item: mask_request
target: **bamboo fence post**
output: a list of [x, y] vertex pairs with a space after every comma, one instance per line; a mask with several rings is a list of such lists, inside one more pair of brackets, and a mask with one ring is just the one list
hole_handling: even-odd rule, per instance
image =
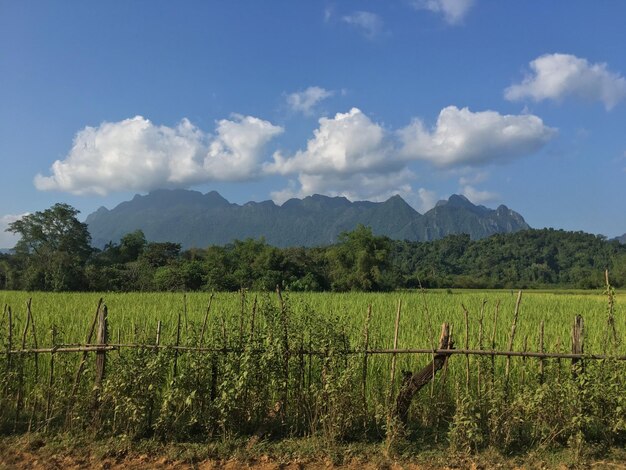
[[[572, 329], [572, 354], [584, 354], [584, 321], [582, 315], [576, 315]], [[584, 372], [584, 362], [578, 358], [572, 358], [572, 377], [577, 378], [579, 374]]]
[[[434, 380], [436, 372], [446, 365], [448, 361], [449, 355], [439, 353], [434, 356], [434, 365], [428, 364], [420, 371], [416, 373], [409, 373], [405, 379], [404, 383], [396, 399], [392, 414], [397, 419], [403, 424], [406, 424], [409, 408], [412, 400], [416, 393], [430, 381]], [[450, 332], [450, 328], [447, 323], [443, 323], [438, 348], [439, 350], [452, 349], [453, 345]]]
[[[542, 353], [544, 352], [544, 320], [542, 320], [540, 324], [539, 339], [539, 352]], [[542, 357], [539, 361], [539, 376], [540, 384], [543, 384], [544, 380], [544, 367], [545, 361]]]
[[[83, 351], [82, 357], [78, 367], [73, 388], [72, 387], [71, 397], [74, 397], [77, 393], [80, 382], [81, 377], [86, 360], [87, 359], [88, 351]], [[93, 336], [101, 308], [104, 300], [100, 297], [96, 311], [95, 315], [86, 339], [86, 344], [90, 344]], [[71, 411], [73, 400], [70, 400], [69, 405]]]
[[[19, 366], [19, 371], [17, 381], [17, 394], [15, 404], [14, 431], [16, 433], [22, 408], [23, 407], [24, 387], [24, 366], [25, 358], [21, 358], [18, 364]], [[21, 350], [26, 350], [26, 345], [27, 335], [30, 325], [30, 316], [27, 309], [26, 323], [23, 330], [21, 342]]]
[[364, 415], [364, 420], [367, 421], [367, 383], [368, 361], [369, 335], [369, 330], [371, 318], [372, 310], [372, 305], [369, 303], [367, 311], [364, 328], [364, 352], [363, 356], [362, 387], [362, 395]]
[[606, 285], [605, 293], [607, 296], [608, 305], [607, 308], [608, 313], [607, 318], [607, 328], [606, 335], [604, 343], [604, 352], [606, 355], [606, 351], [611, 339], [612, 339], [614, 349], [619, 343], [615, 322], [614, 313], [614, 291], [610, 283], [609, 278], [609, 272], [607, 268], [605, 271], [605, 287]]
[[[479, 319], [479, 323], [478, 346], [479, 350], [483, 350], [483, 330], [484, 312], [487, 301], [486, 299], [483, 299], [481, 306]], [[477, 361], [478, 366], [477, 369], [477, 391], [480, 398], [481, 392], [481, 385], [482, 381], [481, 372], [481, 368], [482, 358]]]
[[200, 338], [199, 343], [201, 347], [203, 344], [204, 336], [206, 331], [208, 319], [210, 312], [214, 295], [215, 294], [211, 293], [205, 313], [201, 330]]
[[287, 409], [287, 404], [289, 393], [289, 357], [290, 355], [289, 348], [288, 325], [286, 308], [279, 285], [276, 285], [276, 292], [279, 300], [281, 316], [281, 321], [283, 329], [283, 336], [282, 340], [284, 353], [283, 364], [284, 372], [284, 386], [282, 404], [280, 407], [281, 415], [284, 421], [285, 414]]
[[[101, 346], [106, 346], [108, 341], [108, 310], [106, 305], [103, 305], [99, 312], [97, 329], [96, 340], [97, 344]], [[106, 362], [106, 350], [103, 349], [96, 352], [96, 372], [94, 386], [95, 389], [99, 389], [105, 374]]]
[[250, 328], [250, 343], [253, 344], [254, 340], [254, 333], [257, 308], [257, 296], [255, 295], [253, 303], [252, 310]]
[[185, 324], [185, 333], [188, 334], [188, 321], [187, 304], [187, 300], [186, 293], [187, 292], [183, 293], [183, 312]]
[[[10, 306], [5, 306], [6, 312], [8, 316], [8, 327], [7, 350], [7, 364], [6, 368], [7, 370], [7, 376], [10, 371], [12, 363], [11, 351], [12, 349], [13, 327], [12, 311]], [[8, 380], [6, 385], [8, 388]]]
[[[464, 315], [465, 335], [465, 339], [464, 346], [467, 351], [469, 348], [469, 313], [466, 307], [462, 303], [462, 307]], [[470, 382], [470, 361], [469, 354], [465, 354], [466, 362], [466, 389], [469, 390]]]
[[[29, 298], [27, 305], [27, 314], [30, 318], [31, 330], [33, 338], [34, 348], [37, 349], [38, 347], [38, 343], [36, 333], [36, 329], [35, 325], [34, 316], [31, 308], [32, 298]], [[38, 353], [34, 353], [35, 371], [35, 383], [38, 384], [39, 372], [39, 368]]]
[[[522, 372], [522, 385], [525, 385], [526, 377], [526, 362], [527, 356], [522, 356], [523, 365]], [[523, 353], [527, 353], [528, 343], [528, 335], [524, 335], [523, 348]]]
[[239, 336], [238, 343], [241, 348], [243, 344], [244, 321], [245, 319], [245, 291], [242, 287], [240, 290], [241, 294], [241, 300], [240, 317], [239, 332]]
[[[51, 418], [52, 410], [52, 393], [54, 381], [54, 359], [55, 355], [54, 350], [50, 353], [49, 371], [48, 386], [46, 404], [45, 423], [45, 431], [47, 432]], [[56, 344], [56, 336], [57, 334], [56, 327], [53, 325], [51, 329], [51, 341], [53, 350]]]
[[178, 364], [178, 356], [179, 352], [178, 348], [180, 344], [181, 317], [181, 314], [179, 310], [177, 320], [176, 339], [174, 355], [173, 377], [175, 378], [177, 374], [178, 367], [177, 362]]
[[[559, 382], [561, 378], [561, 359], [559, 358], [557, 358], [557, 364], [558, 368], [557, 375]], [[561, 339], [560, 334], [557, 338], [556, 347], [557, 353], [560, 353], [561, 345]]]
[[[499, 311], [500, 300], [498, 300], [494, 308], [493, 325], [491, 340], [491, 349], [494, 350], [496, 349], [496, 342], [497, 322]], [[495, 356], [491, 356], [491, 381], [493, 386], [495, 379]]]
[[401, 312], [401, 307], [402, 303], [400, 298], [398, 301], [394, 329], [394, 334], [393, 347], [394, 353], [392, 353], [391, 366], [390, 380], [389, 397], [389, 405], [393, 397], [394, 390], [395, 374], [397, 355], [395, 351], [398, 345], [399, 329], [400, 318]]
[[[509, 338], [508, 351], [512, 351], [516, 330], [519, 311], [522, 295], [521, 289], [518, 294], [515, 306], [514, 318], [512, 323], [510, 336]], [[508, 385], [508, 381], [510, 372], [510, 356], [507, 356], [506, 360], [505, 373], [505, 380]]]
[[157, 347], [160, 346], [161, 335], [162, 327], [162, 321], [158, 319], [156, 333], [155, 344]]

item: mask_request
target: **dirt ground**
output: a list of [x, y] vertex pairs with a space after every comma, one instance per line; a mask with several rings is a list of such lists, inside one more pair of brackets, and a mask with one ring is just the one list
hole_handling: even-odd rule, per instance
[[75, 446], [57, 443], [48, 445], [41, 439], [30, 439], [0, 438], [0, 470], [80, 470], [86, 469], [127, 470], [151, 469], [174, 470], [196, 469], [201, 470], [232, 470], [241, 469], [264, 470], [328, 469], [349, 470], [361, 469], [366, 470], [383, 469], [388, 470], [437, 470], [530, 469], [557, 469], [561, 470], [582, 468], [603, 469], [626, 469], [626, 460], [623, 456], [579, 462], [561, 458], [557, 455], [552, 455], [548, 458], [539, 458], [528, 456], [523, 459], [510, 459], [492, 455], [468, 456], [448, 456], [444, 453], [434, 457], [431, 461], [421, 458], [398, 460], [377, 456], [368, 461], [366, 457], [344, 459], [344, 463], [338, 465], [323, 457], [303, 458], [276, 458], [261, 454], [257, 457], [241, 459], [203, 459], [188, 453], [180, 458], [171, 455], [181, 453], [180, 449], [163, 448], [146, 452], [121, 452], [108, 450], [109, 444], [99, 444], [93, 448], [83, 445]]

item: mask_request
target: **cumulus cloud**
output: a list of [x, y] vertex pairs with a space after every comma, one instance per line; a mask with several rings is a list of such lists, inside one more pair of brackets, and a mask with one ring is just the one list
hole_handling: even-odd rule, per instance
[[295, 92], [287, 95], [286, 99], [289, 106], [293, 111], [302, 113], [309, 116], [312, 112], [316, 104], [323, 100], [333, 96], [334, 92], [317, 86], [312, 86], [303, 91]]
[[8, 215], [0, 216], [0, 248], [13, 248], [19, 239], [19, 235], [14, 234], [6, 231], [10, 223], [14, 222], [29, 214], [28, 212], [23, 214], [15, 215]]
[[343, 174], [365, 171], [374, 171], [389, 164], [392, 153], [392, 149], [386, 138], [385, 131], [381, 126], [373, 122], [357, 108], [353, 108], [347, 113], [337, 113], [334, 118], [319, 118], [319, 127], [314, 132], [314, 137], [308, 141], [306, 150], [298, 151], [295, 155], [287, 157], [278, 152], [273, 155], [274, 162], [265, 165], [265, 170], [270, 173], [276, 173], [284, 175], [296, 173], [319, 174]]
[[313, 194], [323, 194], [331, 196], [343, 196], [353, 201], [359, 200], [383, 201], [397, 194], [408, 200], [412, 195], [412, 190], [410, 181], [416, 177], [409, 169], [404, 168], [398, 171], [375, 173], [358, 172], [351, 174], [311, 174], [303, 173], [298, 176], [298, 181], [290, 181], [288, 187], [279, 191], [272, 192], [271, 196], [274, 201], [281, 203], [293, 197], [301, 198]]
[[521, 83], [512, 85], [505, 90], [505, 98], [512, 101], [527, 98], [537, 101], [548, 99], [560, 101], [566, 97], [571, 96], [586, 100], [601, 101], [608, 111], [626, 96], [626, 79], [622, 76], [608, 70], [606, 63], [599, 63], [591, 64], [586, 59], [567, 54], [544, 54], [529, 63], [532, 73], [527, 75]]
[[140, 116], [118, 122], [104, 123], [97, 127], [87, 127], [76, 134], [71, 151], [64, 160], [56, 160], [51, 168], [51, 176], [36, 175], [34, 182], [38, 190], [58, 190], [80, 195], [89, 194], [105, 195], [112, 191], [138, 190], [143, 191], [159, 188], [183, 187], [209, 181], [233, 181], [249, 179], [258, 175], [263, 147], [274, 137], [284, 130], [256, 117], [235, 115], [229, 120], [225, 119], [218, 122], [214, 135], [207, 134], [184, 118], [176, 127], [159, 126]]
[[473, 112], [451, 106], [442, 110], [434, 129], [428, 131], [420, 120], [415, 120], [408, 126], [393, 133], [374, 122], [359, 109], [353, 107], [349, 112], [319, 119], [319, 125], [305, 147], [291, 155], [274, 152], [273, 161], [263, 165], [265, 174], [289, 176], [291, 180], [286, 188], [272, 193], [272, 198], [279, 203], [293, 197], [301, 197], [317, 193], [346, 196], [350, 199], [384, 200], [397, 193], [423, 213], [435, 205], [437, 198], [434, 192], [423, 188], [413, 189], [412, 184], [418, 177], [407, 167], [412, 161], [425, 160], [441, 167], [456, 168], [463, 172], [460, 181], [462, 191], [474, 200], [481, 202], [492, 200], [498, 195], [474, 188], [488, 177], [486, 171], [474, 170], [472, 166], [511, 159], [532, 153], [542, 147], [555, 133], [553, 129], [546, 127], [538, 117], [530, 115], [507, 116], [493, 111]]
[[495, 201], [499, 199], [499, 194], [485, 190], [479, 190], [474, 187], [470, 185], [463, 185], [460, 190], [461, 194], [475, 204], [481, 204]]
[[417, 192], [418, 199], [414, 203], [418, 211], [423, 214], [434, 207], [437, 203], [438, 199], [436, 192], [424, 188], [420, 188]]
[[475, 171], [477, 172], [467, 173], [463, 175], [459, 178], [459, 184], [462, 186], [470, 185], [474, 185], [482, 183], [486, 181], [489, 175], [486, 171]]
[[440, 112], [436, 125], [432, 130], [427, 129], [421, 120], [416, 119], [408, 126], [397, 132], [402, 143], [401, 153], [407, 158], [425, 160], [439, 166], [449, 166], [458, 164], [477, 165], [498, 161], [508, 160], [535, 152], [547, 143], [557, 131], [544, 125], [540, 118], [531, 114], [515, 115], [502, 115], [494, 111], [472, 112], [467, 108], [460, 109], [454, 106], [448, 106]]
[[356, 28], [369, 39], [374, 39], [382, 32], [383, 26], [383, 22], [381, 18], [374, 13], [366, 11], [357, 11], [342, 17], [342, 21]]
[[466, 15], [473, 4], [475, 0], [413, 0], [411, 3], [415, 9], [425, 9], [437, 13], [441, 13], [444, 17], [445, 21], [451, 24], [457, 24], [461, 22]]
[[406, 195], [412, 193], [409, 181], [415, 177], [396, 157], [391, 143], [384, 128], [370, 120], [363, 112], [353, 107], [348, 113], [338, 113], [332, 118], [321, 118], [312, 138], [307, 143], [307, 147], [291, 156], [286, 156], [278, 152], [273, 155], [273, 162], [263, 165], [267, 174], [297, 175], [297, 183], [293, 179], [287, 188], [272, 193], [272, 198], [279, 203], [293, 197], [301, 197], [317, 193], [321, 193], [334, 196], [344, 196], [352, 200], [366, 199], [373, 200], [384, 200], [395, 194]]

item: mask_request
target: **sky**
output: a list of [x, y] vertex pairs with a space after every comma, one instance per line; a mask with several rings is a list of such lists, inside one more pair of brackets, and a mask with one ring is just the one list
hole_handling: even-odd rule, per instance
[[398, 193], [421, 214], [452, 194], [462, 194], [475, 203], [495, 208], [502, 203], [522, 214], [530, 226], [582, 231], [614, 237], [626, 231], [626, 2], [579, 0], [489, 0], [201, 1], [120, 0], [51, 2], [0, 0], [0, 247], [11, 247], [17, 239], [3, 229], [19, 217], [64, 201], [80, 211], [81, 220], [101, 206], [109, 207], [157, 188], [188, 188], [205, 192], [216, 190], [233, 203], [273, 199], [276, 203], [317, 193], [357, 200], [382, 201]]

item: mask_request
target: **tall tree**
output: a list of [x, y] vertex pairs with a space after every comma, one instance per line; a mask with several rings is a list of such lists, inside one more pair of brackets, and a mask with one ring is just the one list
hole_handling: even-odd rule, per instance
[[79, 289], [83, 287], [84, 281], [84, 267], [86, 262], [93, 250], [90, 244], [91, 238], [85, 223], [81, 223], [77, 218], [79, 211], [67, 204], [57, 203], [50, 208], [42, 211], [27, 215], [9, 225], [7, 231], [20, 235], [20, 239], [15, 247], [15, 252], [21, 263], [24, 271], [23, 280], [24, 287], [28, 289], [51, 290], [58, 291]]

